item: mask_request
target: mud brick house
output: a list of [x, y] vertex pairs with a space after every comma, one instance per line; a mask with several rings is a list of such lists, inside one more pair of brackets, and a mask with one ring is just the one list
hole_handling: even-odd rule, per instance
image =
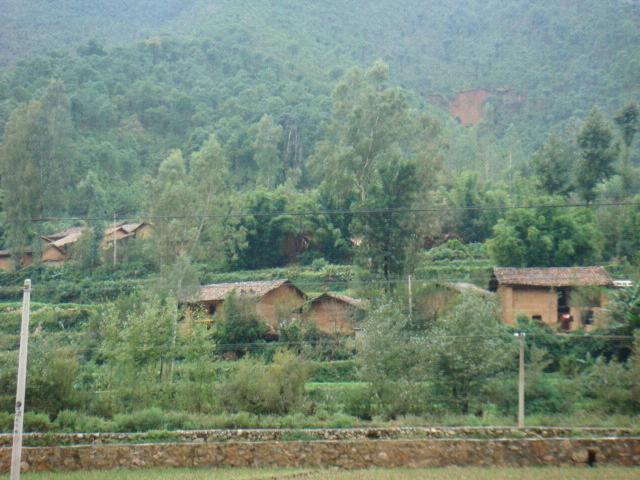
[[63, 231], [41, 237], [44, 243], [42, 254], [42, 262], [54, 265], [61, 265], [70, 257], [71, 249], [78, 241], [81, 237], [86, 227], [72, 227]]
[[229, 295], [234, 294], [240, 299], [248, 299], [254, 302], [257, 315], [266, 322], [272, 332], [277, 331], [279, 320], [302, 306], [307, 299], [303, 291], [286, 279], [277, 280], [219, 283], [202, 286], [196, 299], [186, 303], [190, 311], [199, 308], [212, 317], [221, 313], [225, 300]]
[[314, 323], [319, 331], [326, 334], [350, 335], [355, 335], [357, 328], [358, 322], [363, 319], [366, 308], [366, 302], [348, 296], [331, 293], [324, 293], [304, 304], [300, 310], [302, 317], [305, 322]]
[[[16, 260], [10, 250], [0, 250], [0, 270], [7, 271], [14, 271], [16, 266]], [[33, 255], [31, 250], [28, 250], [23, 253], [21, 260], [21, 267], [25, 267], [31, 265], [33, 262]]]
[[126, 223], [124, 222], [114, 226], [105, 229], [103, 241], [104, 246], [107, 247], [114, 241], [124, 241], [130, 238], [137, 238], [146, 239], [151, 235], [152, 231], [151, 225], [147, 223]]
[[[52, 265], [61, 265], [70, 258], [73, 247], [79, 240], [88, 227], [83, 226], [69, 228], [60, 232], [40, 237], [44, 241], [42, 256], [42, 262]], [[150, 223], [128, 223], [124, 222], [106, 229], [101, 243], [104, 248], [109, 248], [112, 244], [114, 240], [120, 243], [125, 242], [131, 238], [138, 238], [145, 239], [149, 237], [152, 232]]]
[[502, 321], [509, 324], [515, 324], [518, 316], [522, 315], [565, 331], [577, 329], [581, 327], [588, 329], [599, 320], [602, 307], [607, 303], [605, 289], [614, 286], [614, 282], [603, 267], [568, 267], [564, 268], [494, 268], [490, 283], [490, 290], [497, 292], [501, 308]]

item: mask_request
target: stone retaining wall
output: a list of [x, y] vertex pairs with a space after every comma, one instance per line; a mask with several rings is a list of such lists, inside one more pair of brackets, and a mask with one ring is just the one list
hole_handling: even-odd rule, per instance
[[[444, 440], [391, 440], [263, 442], [255, 443], [246, 442], [115, 445], [98, 445], [55, 447], [30, 447], [23, 450], [23, 471], [80, 470], [157, 467], [336, 467], [349, 469], [377, 467], [505, 466], [576, 465], [586, 465], [590, 461], [595, 464], [640, 465], [640, 437], [630, 438], [568, 439], [522, 439], [474, 440], [470, 439]], [[0, 450], [0, 472], [7, 472], [10, 465], [11, 449], [3, 446]]]
[[[24, 435], [24, 446], [51, 446], [74, 445], [170, 442], [175, 443], [184, 442], [189, 443], [286, 441], [297, 440], [310, 440], [407, 439], [445, 439], [468, 438], [482, 439], [517, 438], [624, 437], [640, 436], [639, 429], [623, 428], [580, 428], [534, 427], [521, 429], [510, 427], [379, 427], [332, 429], [326, 428], [308, 429], [227, 429], [161, 432], [127, 433], [33, 433]], [[0, 447], [12, 445], [12, 434], [0, 434]]]

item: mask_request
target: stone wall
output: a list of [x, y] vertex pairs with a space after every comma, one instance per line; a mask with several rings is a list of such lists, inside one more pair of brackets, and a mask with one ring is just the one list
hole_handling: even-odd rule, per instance
[[[373, 440], [394, 439], [448, 439], [469, 438], [474, 439], [535, 438], [640, 437], [640, 430], [636, 428], [587, 428], [539, 427], [518, 428], [512, 427], [439, 427], [389, 427], [286, 429], [224, 429], [129, 433], [28, 433], [23, 436], [23, 445], [28, 446], [102, 445], [111, 444], [156, 443], [160, 442], [171, 443], [255, 442], [303, 440], [350, 440], [369, 439]], [[12, 446], [12, 434], [0, 434], [0, 447]]]
[[[478, 440], [468, 439], [320, 441], [198, 443], [70, 446], [62, 447], [30, 447], [23, 450], [23, 471], [76, 470], [157, 467], [334, 467], [349, 469], [377, 467], [504, 466], [585, 465], [590, 461], [596, 464], [640, 465], [640, 437], [630, 438], [569, 439], [519, 439]], [[8, 472], [12, 449], [3, 446], [0, 450], [0, 472]]]

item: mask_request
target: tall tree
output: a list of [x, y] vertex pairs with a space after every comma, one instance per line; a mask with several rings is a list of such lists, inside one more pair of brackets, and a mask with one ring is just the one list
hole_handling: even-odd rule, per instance
[[623, 142], [625, 146], [623, 158], [623, 162], [620, 173], [623, 179], [625, 193], [630, 194], [632, 179], [632, 174], [630, 166], [630, 159], [631, 149], [635, 135], [640, 127], [640, 112], [636, 103], [632, 102], [623, 107], [614, 120], [622, 134]]
[[[419, 190], [428, 191], [437, 170], [438, 160], [437, 140], [440, 126], [429, 117], [413, 110], [403, 91], [388, 86], [389, 70], [382, 61], [377, 61], [366, 71], [356, 68], [347, 73], [333, 91], [333, 110], [327, 138], [317, 144], [312, 161], [316, 171], [322, 175], [323, 190], [333, 197], [335, 205], [342, 208], [387, 209], [402, 209], [411, 206], [416, 200]], [[366, 246], [364, 255], [371, 259], [370, 266], [387, 277], [402, 270], [409, 241], [407, 218], [399, 211], [390, 215], [367, 215], [354, 221], [353, 232], [362, 235]]]
[[367, 71], [357, 68], [350, 70], [337, 85], [332, 94], [333, 106], [328, 138], [318, 143], [312, 161], [315, 170], [319, 173], [334, 195], [346, 200], [356, 199], [361, 202], [366, 201], [370, 184], [376, 177], [376, 170], [400, 158], [415, 160], [419, 172], [433, 167], [433, 152], [428, 146], [433, 140], [435, 130], [433, 122], [427, 117], [413, 111], [403, 91], [388, 86], [389, 67], [381, 61], [377, 61]]
[[571, 153], [567, 145], [562, 142], [558, 136], [552, 135], [544, 145], [535, 153], [532, 163], [533, 170], [536, 176], [540, 189], [550, 195], [564, 195], [570, 192], [572, 187], [570, 175], [571, 169]]
[[581, 127], [577, 139], [579, 150], [579, 156], [575, 172], [577, 188], [584, 200], [591, 203], [596, 197], [596, 188], [599, 183], [608, 179], [614, 172], [614, 164], [619, 152], [618, 146], [614, 142], [613, 133], [611, 128], [597, 108], [594, 107]]
[[282, 139], [283, 130], [281, 126], [276, 124], [270, 115], [263, 115], [259, 122], [254, 126], [254, 139], [253, 144], [254, 154], [254, 158], [257, 168], [257, 176], [256, 183], [267, 188], [273, 188], [283, 179], [284, 171], [278, 147]]
[[79, 183], [77, 188], [80, 200], [85, 207], [89, 218], [88, 229], [83, 234], [83, 240], [78, 247], [82, 250], [78, 252], [80, 255], [80, 261], [83, 267], [90, 268], [99, 264], [101, 260], [101, 251], [104, 234], [104, 224], [107, 213], [106, 194], [104, 189], [96, 173], [90, 170], [85, 178]]
[[375, 173], [376, 177], [369, 186], [365, 201], [356, 204], [365, 211], [388, 210], [394, 212], [374, 213], [368, 213], [357, 217], [352, 225], [352, 229], [355, 234], [362, 236], [364, 249], [360, 252], [372, 271], [382, 273], [387, 280], [394, 274], [400, 274], [404, 271], [407, 249], [411, 242], [417, 240], [413, 233], [414, 229], [411, 221], [413, 214], [403, 211], [412, 205], [420, 186], [416, 176], [416, 167], [413, 163], [397, 160], [379, 168]]
[[73, 182], [73, 162], [75, 152], [68, 100], [64, 94], [61, 82], [54, 81], [48, 87], [40, 100], [34, 100], [14, 110], [6, 126], [0, 152], [0, 166], [2, 174], [2, 187], [5, 193], [5, 210], [9, 233], [6, 241], [10, 246], [23, 248], [28, 244], [34, 233], [34, 226], [29, 219], [49, 214], [61, 214], [67, 211], [68, 188]]

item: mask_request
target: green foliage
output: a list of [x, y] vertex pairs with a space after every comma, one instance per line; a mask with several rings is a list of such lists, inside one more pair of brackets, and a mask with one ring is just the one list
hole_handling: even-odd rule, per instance
[[465, 171], [454, 180], [451, 190], [447, 196], [451, 206], [457, 209], [446, 221], [447, 227], [460, 236], [465, 243], [482, 242], [490, 236], [493, 227], [503, 214], [499, 207], [505, 206], [508, 202], [508, 196], [506, 190], [500, 185], [494, 185], [480, 181], [479, 173], [472, 171]]
[[264, 343], [264, 337], [268, 331], [268, 327], [257, 315], [254, 301], [239, 298], [232, 294], [225, 299], [221, 315], [217, 315], [212, 337], [219, 346], [217, 350], [222, 354], [231, 353], [241, 356], [248, 352], [256, 350], [256, 344]]
[[242, 411], [259, 414], [286, 414], [302, 410], [304, 406], [304, 386], [309, 377], [309, 368], [302, 360], [290, 352], [280, 351], [275, 354], [272, 364], [265, 364], [258, 360], [246, 358], [238, 363], [228, 380], [221, 384], [218, 392], [222, 405], [230, 412]]
[[480, 399], [487, 381], [515, 367], [515, 345], [504, 325], [500, 323], [497, 305], [493, 299], [471, 294], [463, 294], [461, 301], [457, 304], [438, 322], [430, 329], [420, 345], [419, 355], [426, 371], [426, 377], [432, 385], [437, 398], [448, 404], [448, 408], [468, 414], [473, 401]]
[[601, 235], [597, 228], [592, 211], [583, 209], [563, 209], [540, 207], [538, 208], [511, 210], [494, 226], [494, 236], [487, 241], [487, 249], [497, 265], [530, 267], [535, 266], [558, 266], [589, 265], [601, 256]]
[[571, 191], [573, 187], [571, 175], [571, 167], [573, 156], [568, 146], [558, 137], [553, 134], [548, 140], [536, 153], [533, 158], [532, 164], [533, 170], [537, 177], [537, 181], [541, 190], [549, 195], [560, 195], [567, 194]]
[[598, 110], [594, 108], [585, 121], [578, 134], [577, 141], [579, 149], [579, 158], [576, 164], [576, 187], [582, 197], [588, 202], [593, 201], [596, 197], [595, 187], [601, 182], [608, 179], [614, 172], [614, 163], [619, 153], [618, 145], [614, 143], [613, 133], [611, 128]]

